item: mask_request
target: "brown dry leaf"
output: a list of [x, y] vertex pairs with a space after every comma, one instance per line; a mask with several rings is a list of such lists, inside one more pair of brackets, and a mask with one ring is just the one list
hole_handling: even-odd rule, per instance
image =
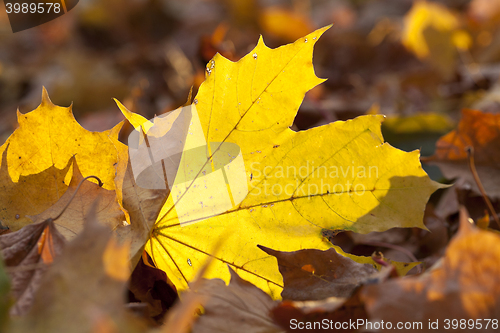
[[438, 165], [446, 178], [452, 179], [458, 178], [464, 183], [468, 183], [478, 193], [480, 193], [469, 169], [466, 149], [469, 145], [474, 148], [474, 155], [475, 165], [480, 178], [487, 193], [490, 197], [500, 198], [500, 114], [485, 113], [477, 110], [464, 109], [462, 112], [462, 118], [457, 129], [452, 131], [439, 139], [436, 145], [436, 150], [434, 155], [422, 160]]
[[169, 191], [165, 189], [149, 189], [140, 187], [136, 184], [129, 158], [129, 160], [126, 168], [123, 173], [120, 166], [118, 166], [118, 174], [115, 180], [118, 188], [122, 188], [122, 194], [123, 206], [130, 218], [131, 223], [129, 227], [125, 228], [121, 228], [117, 230], [120, 238], [129, 238], [131, 241], [131, 250], [132, 264], [134, 265], [138, 262], [143, 251], [144, 246], [149, 238], [152, 229], [160, 210], [167, 198]]
[[[191, 292], [184, 294], [181, 302], [178, 301], [168, 313], [165, 323], [162, 327], [161, 332], [166, 333], [176, 332], [177, 333], [189, 333], [193, 322], [194, 321], [199, 309], [204, 302], [206, 302], [207, 296]], [[198, 279], [194, 283], [202, 284], [202, 280]]]
[[270, 333], [283, 331], [270, 318], [269, 313], [275, 304], [271, 297], [255, 286], [248, 282], [240, 278], [236, 272], [229, 268], [231, 276], [230, 284], [226, 286], [223, 280], [217, 279], [204, 280], [200, 287], [192, 292], [207, 298], [204, 304], [205, 313], [193, 324], [193, 333], [214, 332], [244, 332], [248, 333], [259, 332], [265, 332]]
[[372, 265], [366, 264], [361, 264], [339, 254], [332, 248], [324, 251], [313, 249], [306, 249], [293, 252], [286, 252], [276, 251], [259, 245], [260, 249], [277, 258], [280, 272], [283, 276], [284, 288], [281, 294], [284, 300], [319, 300], [331, 297], [350, 297], [354, 290], [365, 281], [378, 272]]
[[[481, 230], [473, 226], [468, 220], [466, 210], [461, 207], [460, 228], [458, 233], [449, 245], [441, 265], [420, 276], [389, 280], [384, 283], [364, 287], [361, 296], [365, 303], [367, 312], [371, 320], [378, 320], [391, 321], [394, 326], [396, 322], [412, 322], [421, 321], [425, 330], [429, 321], [439, 320], [439, 329], [444, 329], [445, 319], [469, 320], [484, 319], [500, 319], [500, 285], [498, 281], [500, 274], [500, 236], [495, 233]], [[483, 328], [482, 332], [497, 332], [499, 328], [491, 325], [486, 329], [486, 322], [482, 322]], [[469, 326], [459, 327], [464, 331], [468, 331]]]
[[42, 212], [58, 201], [60, 197], [64, 194], [68, 187], [64, 182], [64, 180], [71, 164], [66, 161], [65, 167], [59, 169], [54, 166], [48, 168], [39, 173], [26, 176], [20, 176], [17, 181], [13, 181], [9, 173], [9, 165], [6, 157], [11, 148], [6, 147], [2, 154], [0, 170], [0, 201], [2, 205], [0, 208], [0, 223], [14, 232], [32, 221], [25, 215], [34, 215]]
[[84, 218], [88, 213], [93, 202], [98, 198], [97, 205], [97, 218], [99, 222], [108, 225], [117, 235], [119, 240], [130, 242], [130, 254], [133, 266], [138, 262], [143, 248], [149, 237], [150, 231], [162, 205], [166, 199], [168, 191], [164, 190], [155, 190], [140, 188], [135, 182], [129, 162], [127, 170], [123, 172], [117, 171], [124, 177], [117, 180], [117, 187], [122, 188], [123, 205], [131, 221], [131, 225], [126, 225], [126, 215], [118, 203], [117, 191], [105, 189], [88, 180], [84, 181], [73, 198], [75, 191], [83, 178], [76, 162], [73, 158], [73, 176], [69, 188], [57, 203], [42, 213], [30, 218], [36, 223], [58, 215], [68, 203], [71, 200], [67, 209], [55, 223], [57, 228], [66, 239], [71, 240], [83, 229]]
[[40, 214], [30, 217], [35, 224], [50, 218], [54, 218], [62, 212], [65, 206], [69, 203], [68, 207], [60, 217], [54, 222], [59, 232], [68, 240], [72, 239], [83, 230], [83, 226], [85, 217], [89, 212], [94, 202], [97, 201], [97, 218], [100, 223], [107, 225], [113, 230], [123, 226], [123, 221], [125, 221], [125, 216], [118, 203], [115, 191], [106, 189], [88, 180], [84, 181], [74, 196], [75, 191], [83, 179], [83, 177], [76, 162], [72, 157], [73, 167], [73, 175], [68, 189], [58, 202]]
[[71, 242], [67, 244], [65, 249], [43, 276], [39, 290], [35, 295], [33, 306], [28, 314], [20, 320], [14, 323], [12, 332], [143, 332], [144, 328], [129, 314], [125, 311], [124, 298], [127, 280], [122, 278], [129, 275], [129, 265], [113, 265], [109, 267], [104, 255], [109, 251], [115, 256], [115, 260], [121, 262], [128, 262], [128, 251], [123, 251], [122, 247], [128, 245], [119, 245], [115, 242], [111, 241], [113, 234], [109, 227], [97, 221], [95, 213], [97, 207], [96, 203], [87, 216], [83, 231]]
[[[173, 308], [168, 313], [165, 323], [162, 327], [161, 332], [168, 333], [172, 332], [181, 333], [186, 333], [191, 332], [192, 325], [198, 314], [201, 307], [213, 295], [194, 292], [189, 292], [184, 294], [181, 302], [177, 301]], [[199, 271], [197, 275], [189, 287], [191, 291], [197, 291], [207, 282], [203, 277], [213, 262], [216, 254], [222, 246], [224, 238], [221, 238], [212, 249], [212, 257], [210, 255]]]
[[147, 305], [147, 316], [152, 319], [157, 323], [162, 321], [167, 311], [178, 298], [175, 288], [168, 283], [168, 278], [166, 273], [157, 268], [153, 267], [149, 261], [149, 257], [145, 251], [141, 259], [136, 266], [130, 278], [129, 292], [132, 294], [131, 301], [139, 301]]
[[10, 321], [9, 314], [9, 309], [11, 306], [10, 283], [10, 280], [5, 270], [4, 264], [2, 259], [0, 256], [0, 332], [5, 332], [6, 329]]
[[358, 323], [358, 320], [366, 320], [367, 316], [363, 305], [359, 298], [359, 292], [356, 292], [350, 299], [331, 297], [323, 300], [315, 301], [283, 301], [276, 307], [272, 309], [271, 315], [275, 322], [283, 328], [287, 332], [294, 332], [304, 330], [308, 332], [323, 332], [335, 329], [335, 332], [352, 332], [357, 331], [351, 323]]
[[20, 230], [0, 236], [0, 249], [6, 266], [9, 271], [9, 276], [11, 280], [11, 293], [15, 301], [10, 310], [10, 315], [23, 315], [29, 310], [33, 302], [33, 298], [41, 283], [41, 279], [48, 267], [47, 264], [52, 263], [54, 257], [60, 254], [65, 244], [65, 239], [57, 230], [51, 220], [47, 220], [41, 223], [28, 225]]
[[[173, 308], [168, 313], [165, 323], [162, 327], [161, 332], [168, 333], [172, 332], [183, 333], [191, 332], [191, 328], [196, 315], [199, 313], [200, 306], [205, 303], [210, 296], [204, 295], [194, 292], [189, 292], [183, 295], [182, 302], [177, 301]], [[191, 290], [197, 290], [206, 282], [203, 278], [204, 275], [213, 261], [213, 257], [209, 257], [208, 259], [198, 273], [195, 279], [190, 285]], [[211, 253], [215, 254], [220, 247], [222, 243], [218, 242]]]

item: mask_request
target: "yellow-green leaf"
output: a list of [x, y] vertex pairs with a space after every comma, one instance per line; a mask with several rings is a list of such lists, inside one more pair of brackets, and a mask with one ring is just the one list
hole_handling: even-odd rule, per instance
[[[289, 128], [307, 91], [323, 81], [315, 75], [312, 63], [313, 46], [327, 28], [322, 28], [291, 44], [275, 49], [267, 48], [261, 38], [255, 49], [235, 63], [217, 54], [207, 66], [206, 81], [202, 84], [191, 108], [192, 121], [174, 185], [181, 179], [184, 192], [173, 189], [155, 225], [150, 242], [146, 247], [159, 267], [165, 271], [179, 290], [184, 289], [211, 253], [213, 244], [222, 237], [224, 242], [222, 250], [214, 255], [216, 259], [207, 272], [207, 278], [217, 277], [229, 281], [228, 264], [244, 278], [278, 299], [282, 288], [282, 280], [275, 259], [257, 248], [258, 244], [282, 251], [294, 251], [306, 248], [326, 249], [332, 247], [322, 235], [324, 230], [350, 230], [362, 233], [386, 230], [393, 227], [423, 227], [423, 210], [430, 194], [440, 187], [421, 168], [418, 151], [405, 153], [383, 142], [380, 126], [384, 116], [364, 116], [353, 120], [337, 122], [305, 131], [295, 132]], [[232, 198], [233, 207], [219, 213], [210, 206], [212, 200], [225, 197]], [[227, 178], [218, 186], [207, 178], [224, 168]], [[190, 141], [205, 141], [206, 147], [192, 156]], [[239, 171], [237, 163], [240, 157], [244, 164], [243, 177], [232, 178]], [[217, 155], [230, 155], [228, 164], [221, 167]], [[235, 152], [225, 151], [228, 144], [239, 147]], [[246, 188], [248, 193], [238, 200]], [[200, 168], [199, 160], [205, 161]]]
[[434, 113], [419, 113], [409, 116], [396, 116], [388, 117], [383, 124], [384, 128], [394, 133], [401, 134], [409, 134], [425, 132], [443, 133], [453, 128], [453, 124], [450, 118], [440, 114]]

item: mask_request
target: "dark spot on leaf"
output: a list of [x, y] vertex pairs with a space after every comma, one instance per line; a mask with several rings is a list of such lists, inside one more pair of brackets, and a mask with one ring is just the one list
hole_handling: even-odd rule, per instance
[[321, 235], [324, 237], [329, 239], [330, 241], [334, 237], [341, 232], [345, 231], [341, 229], [336, 229], [332, 230], [328, 229], [322, 229], [321, 231]]

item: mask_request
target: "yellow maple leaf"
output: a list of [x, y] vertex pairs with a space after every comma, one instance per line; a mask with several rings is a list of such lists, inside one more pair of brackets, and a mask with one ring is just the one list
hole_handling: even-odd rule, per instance
[[429, 42], [424, 33], [426, 29], [434, 29], [435, 31], [443, 33], [450, 32], [450, 36], [454, 45], [462, 49], [468, 49], [471, 43], [469, 34], [459, 29], [460, 23], [457, 17], [443, 5], [424, 1], [416, 1], [411, 9], [404, 18], [405, 25], [402, 38], [405, 46], [416, 54], [420, 58], [424, 58], [430, 55]]
[[54, 105], [51, 101], [45, 89], [43, 89], [42, 101], [39, 107], [25, 115], [18, 112], [18, 120], [19, 126], [0, 148], [2, 153], [9, 144], [8, 162], [9, 173], [16, 183], [20, 176], [38, 173], [52, 166], [63, 169], [74, 154], [83, 176], [93, 175], [99, 177], [104, 184], [103, 187], [109, 189], [115, 189], [114, 181], [116, 168], [115, 163], [119, 162], [127, 165], [127, 158], [120, 159], [119, 153], [126, 153], [125, 146], [117, 141], [122, 124], [121, 122], [112, 129], [102, 132], [92, 132], [85, 129], [76, 121], [72, 113], [72, 107], [62, 107]]
[[[2, 154], [2, 161], [0, 167], [0, 203], [2, 203], [0, 210], [0, 224], [8, 228], [13, 232], [32, 222], [26, 215], [33, 215], [42, 212], [58, 201], [61, 196], [65, 193], [68, 187], [64, 182], [71, 164], [69, 163], [60, 170], [52, 166], [38, 173], [26, 176], [20, 176], [15, 183], [9, 174], [9, 165], [6, 157], [11, 149], [6, 146]], [[14, 160], [18, 154], [14, 153]]]
[[446, 78], [451, 77], [455, 68], [455, 63], [457, 56], [457, 49], [462, 51], [469, 49], [472, 43], [472, 39], [468, 33], [460, 28], [461, 23], [458, 16], [441, 4], [424, 1], [416, 1], [404, 19], [404, 27], [402, 35], [402, 43], [419, 58], [427, 60], [432, 66]]
[[[127, 147], [118, 141], [118, 136], [122, 123], [117, 124], [113, 129], [102, 132], [92, 132], [85, 129], [76, 121], [72, 113], [72, 107], [62, 107], [54, 105], [50, 100], [47, 91], [43, 89], [41, 105], [27, 114], [18, 113], [19, 126], [0, 148], [0, 156], [6, 155], [2, 160], [2, 168], [8, 166], [8, 170], [3, 170], [4, 175], [7, 171], [13, 183], [17, 183], [29, 176], [30, 181], [40, 183], [59, 180], [58, 171], [66, 167], [70, 158], [74, 155], [83, 176], [97, 176], [104, 184], [105, 189], [112, 190], [116, 189], [115, 178], [117, 170], [126, 170], [128, 158]], [[4, 223], [17, 229], [30, 222], [23, 220], [21, 224], [15, 218], [14, 214], [24, 215], [28, 214], [33, 215], [41, 213], [57, 201], [65, 191], [59, 190], [57, 197], [53, 200], [41, 197], [29, 203], [33, 209], [25, 210], [4, 216]], [[51, 192], [62, 187], [66, 190], [67, 186], [62, 183], [51, 186]], [[122, 205], [122, 193], [120, 188], [117, 192], [119, 205]], [[68, 173], [65, 180], [68, 185], [73, 173]], [[35, 180], [35, 174], [40, 174], [39, 179]], [[17, 198], [18, 202], [26, 198]], [[8, 146], [7, 154], [3, 154]], [[29, 191], [28, 187], [23, 191]]]
[[[423, 212], [428, 196], [441, 186], [430, 180], [419, 163], [419, 151], [405, 153], [383, 142], [380, 127], [383, 117], [378, 115], [364, 116], [348, 121], [340, 121], [305, 131], [295, 132], [289, 128], [307, 91], [323, 81], [315, 75], [312, 63], [313, 46], [327, 28], [322, 28], [291, 44], [275, 49], [267, 48], [261, 37], [256, 48], [236, 63], [217, 54], [207, 66], [206, 81], [202, 84], [192, 106], [183, 111], [191, 121], [185, 137], [176, 137], [185, 146], [175, 179], [167, 179], [172, 191], [160, 214], [147, 247], [159, 268], [165, 271], [179, 290], [184, 289], [210, 255], [216, 258], [205, 276], [222, 278], [227, 282], [230, 278], [226, 265], [230, 265], [239, 275], [277, 298], [282, 288], [282, 280], [275, 259], [257, 248], [257, 244], [283, 251], [294, 251], [306, 248], [326, 249], [332, 246], [323, 235], [323, 230], [349, 230], [362, 233], [386, 230], [393, 227], [423, 227]], [[212, 246], [221, 236], [224, 242], [223, 249], [212, 255]], [[223, 180], [219, 186], [215, 180], [218, 176]], [[228, 160], [221, 162], [228, 155]]]

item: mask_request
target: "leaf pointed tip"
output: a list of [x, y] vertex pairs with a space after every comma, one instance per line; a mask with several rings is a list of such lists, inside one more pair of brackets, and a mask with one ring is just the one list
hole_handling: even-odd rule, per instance
[[436, 190], [439, 189], [444, 189], [449, 188], [455, 185], [453, 184], [444, 184], [431, 180], [432, 184], [435, 186]]
[[112, 128], [109, 130], [109, 134], [111, 138], [118, 140], [120, 131], [124, 124], [124, 121], [122, 120]]
[[113, 99], [115, 103], [116, 103], [120, 110], [124, 115], [127, 113], [131, 113], [131, 111], [126, 108], [118, 99], [114, 98]]
[[42, 88], [42, 93], [41, 106], [44, 107], [50, 106], [54, 106], [54, 105], [50, 99], [50, 98], [46, 89], [44, 85]]
[[317, 29], [318, 32], [323, 33], [328, 30], [332, 27], [333, 27], [334, 23], [332, 23], [319, 29]]
[[273, 252], [275, 251], [271, 249], [262, 245], [258, 244], [257, 247], [261, 250], [268, 254], [269, 255], [273, 255], [273, 254], [269, 252]]
[[328, 30], [334, 25], [332, 24], [329, 25], [316, 30], [308, 35], [307, 37], [312, 37], [314, 43]]
[[457, 234], [453, 237], [457, 238], [466, 236], [471, 235], [471, 234], [480, 230], [474, 223], [474, 220], [471, 219], [469, 214], [467, 208], [463, 206], [459, 206], [459, 228]]
[[240, 280], [241, 280], [241, 278], [235, 270], [228, 264], [227, 266], [230, 274], [230, 283], [233, 282]]
[[17, 112], [17, 116], [18, 124], [21, 124], [22, 117], [23, 115], [20, 111], [18, 107], [16, 114]]

